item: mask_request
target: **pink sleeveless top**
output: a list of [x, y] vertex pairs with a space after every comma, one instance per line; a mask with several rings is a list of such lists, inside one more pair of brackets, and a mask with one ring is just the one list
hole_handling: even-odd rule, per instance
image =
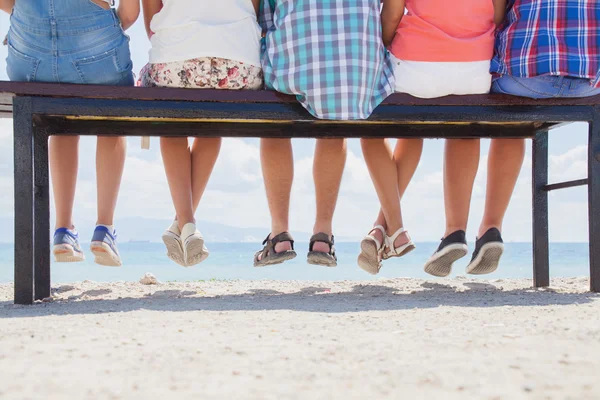
[[406, 0], [406, 6], [408, 13], [404, 15], [389, 50], [399, 59], [409, 61], [438, 62], [466, 62], [490, 60], [493, 55], [495, 26], [494, 21], [494, 6], [492, 0]]

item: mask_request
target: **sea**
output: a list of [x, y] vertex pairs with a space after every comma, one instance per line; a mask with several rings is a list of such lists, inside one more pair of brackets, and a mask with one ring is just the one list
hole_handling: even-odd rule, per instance
[[[161, 282], [178, 281], [238, 280], [316, 280], [325, 281], [360, 280], [364, 281], [400, 277], [435, 279], [423, 272], [423, 264], [435, 250], [439, 243], [417, 243], [417, 249], [404, 257], [385, 261], [379, 275], [374, 277], [363, 271], [357, 266], [356, 259], [359, 252], [359, 243], [336, 243], [338, 262], [336, 269], [310, 265], [305, 262], [309, 243], [296, 243], [297, 258], [284, 264], [263, 268], [253, 268], [253, 255], [261, 246], [254, 243], [208, 243], [210, 257], [199, 265], [188, 268], [181, 267], [167, 258], [163, 243], [139, 242], [126, 242], [118, 244], [124, 265], [118, 268], [98, 266], [93, 261], [93, 255], [88, 252], [86, 261], [79, 263], [52, 263], [52, 284], [89, 280], [100, 282], [137, 281], [146, 273], [153, 273]], [[552, 277], [570, 277], [589, 276], [589, 245], [585, 243], [551, 243], [550, 248], [550, 273]], [[505, 251], [499, 269], [482, 279], [532, 278], [532, 243], [505, 243]], [[14, 253], [12, 244], [0, 244], [0, 283], [13, 282]], [[463, 275], [470, 257], [466, 257], [456, 263], [452, 276]], [[82, 243], [85, 250], [89, 247]]]

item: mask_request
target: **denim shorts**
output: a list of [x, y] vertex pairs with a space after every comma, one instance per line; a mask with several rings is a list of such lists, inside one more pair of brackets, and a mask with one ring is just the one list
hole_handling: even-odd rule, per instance
[[111, 9], [106, 10], [90, 0], [19, 0], [15, 4], [10, 20], [11, 25], [8, 36], [7, 73], [10, 80], [15, 81], [134, 86], [133, 68], [129, 46], [129, 38], [124, 32], [115, 11]]
[[537, 99], [554, 98], [573, 98], [588, 97], [600, 95], [600, 88], [592, 87], [589, 79], [585, 79], [565, 76], [551, 76], [547, 75], [534, 77], [516, 77], [508, 75], [505, 75], [495, 80], [492, 85], [491, 93], [497, 93], [506, 94]]

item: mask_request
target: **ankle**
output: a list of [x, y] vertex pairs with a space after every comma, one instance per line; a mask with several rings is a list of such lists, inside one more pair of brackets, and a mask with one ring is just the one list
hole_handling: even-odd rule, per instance
[[55, 226], [55, 230], [62, 229], [67, 229], [71, 231], [76, 231], [75, 226], [72, 224], [68, 224], [62, 225], [56, 224]]
[[272, 238], [284, 232], [289, 232], [289, 227], [286, 225], [279, 225], [275, 226], [275, 225], [271, 227], [271, 232], [269, 238]]
[[97, 223], [96, 226], [97, 227], [103, 227], [107, 229], [110, 233], [113, 233], [115, 229], [114, 230], [114, 225], [111, 224], [111, 225]]
[[398, 223], [393, 223], [391, 224], [387, 224], [385, 227], [386, 231], [386, 235], [390, 236], [390, 237], [394, 235], [396, 232], [402, 228], [402, 224]]
[[443, 236], [445, 238], [454, 233], [458, 231], [462, 231], [466, 232], [466, 227], [462, 226], [447, 226], [445, 232]]
[[477, 236], [477, 238], [481, 238], [487, 231], [493, 228], [499, 229], [497, 230], [501, 232], [502, 232], [502, 224], [494, 223], [482, 223], [482, 224], [479, 228]]
[[278, 253], [284, 251], [292, 250], [291, 242], [287, 241], [283, 241], [285, 242], [279, 242], [275, 244], [274, 248], [276, 253]]
[[184, 226], [190, 223], [194, 224], [194, 225], [196, 224], [196, 220], [193, 218], [189, 219], [178, 219], [177, 222], [178, 226], [180, 231], [183, 231]]
[[326, 224], [316, 223], [314, 226], [313, 230], [313, 234], [324, 233], [331, 237], [333, 234], [332, 224], [330, 223]]

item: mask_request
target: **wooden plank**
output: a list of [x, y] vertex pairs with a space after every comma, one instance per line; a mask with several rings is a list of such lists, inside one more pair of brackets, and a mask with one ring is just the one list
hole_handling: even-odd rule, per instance
[[593, 106], [526, 106], [513, 108], [497, 106], [446, 106], [442, 107], [386, 105], [378, 107], [367, 121], [330, 121], [316, 120], [298, 103], [231, 103], [123, 100], [40, 97], [34, 97], [34, 115], [45, 115], [93, 117], [107, 118], [112, 117], [141, 118], [200, 119], [222, 120], [223, 122], [243, 120], [247, 122], [254, 120], [264, 121], [269, 120], [303, 122], [311, 121], [315, 123], [334, 124], [364, 124], [374, 122], [388, 122], [392, 124], [415, 121], [437, 122], [498, 122], [502, 123], [515, 122], [537, 122], [590, 121], [593, 116]]
[[48, 134], [119, 136], [184, 136], [227, 137], [253, 137], [306, 138], [325, 137], [334, 138], [387, 137], [460, 138], [493, 137], [515, 138], [532, 137], [538, 126], [532, 123], [507, 125], [495, 124], [486, 125], [480, 124], [449, 124], [445, 125], [435, 124], [379, 124], [375, 123], [363, 124], [312, 123], [313, 121], [278, 123], [254, 123], [236, 122], [224, 123], [220, 121], [187, 121], [183, 120], [163, 122], [142, 119], [132, 120], [74, 119], [55, 117], [37, 117], [36, 125], [44, 128]]
[[[62, 84], [0, 81], [0, 96], [6, 99], [12, 94], [33, 96], [112, 99], [139, 100], [166, 100], [204, 102], [263, 103], [296, 103], [295, 96], [281, 94], [273, 91], [244, 91], [166, 88], [149, 88]], [[552, 99], [538, 100], [502, 95], [483, 95], [451, 96], [433, 99], [420, 99], [404, 94], [393, 94], [382, 103], [386, 105], [459, 106], [505, 106], [510, 107], [547, 105], [600, 105], [600, 96], [576, 99]]]

